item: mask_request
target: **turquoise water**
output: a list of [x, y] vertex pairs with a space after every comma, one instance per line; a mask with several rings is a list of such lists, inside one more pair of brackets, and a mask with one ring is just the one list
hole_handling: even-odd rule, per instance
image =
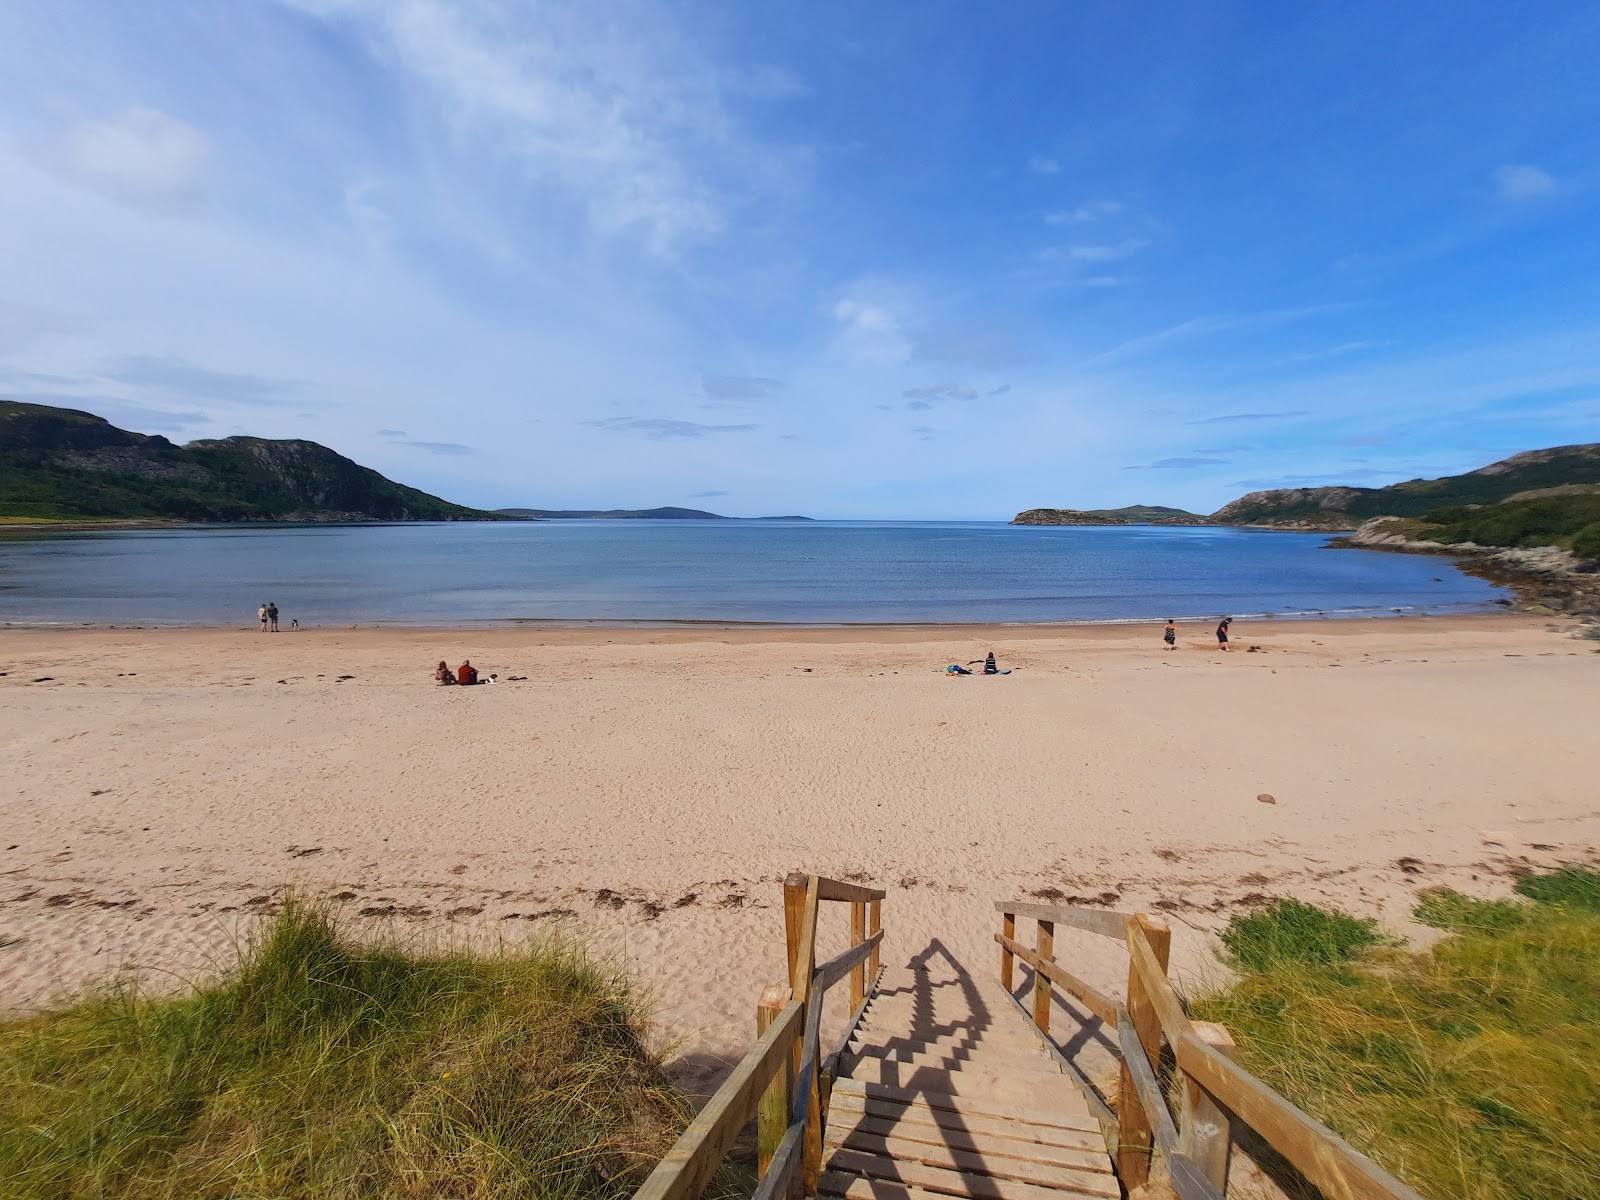
[[1071, 622], [1267, 614], [1445, 612], [1481, 610], [1505, 593], [1435, 558], [1326, 548], [1327, 535], [1184, 527], [1016, 527], [1000, 523], [868, 522], [553, 521], [536, 523], [248, 526], [16, 535], [0, 540], [0, 621], [112, 624], [249, 624], [259, 603], [270, 600], [304, 625], [363, 623], [455, 624], [500, 620], [657, 622], [898, 623]]

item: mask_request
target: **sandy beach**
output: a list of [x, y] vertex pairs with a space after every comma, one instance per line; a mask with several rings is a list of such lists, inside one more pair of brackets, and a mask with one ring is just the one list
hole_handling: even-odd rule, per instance
[[[397, 922], [421, 936], [495, 941], [556, 923], [584, 932], [646, 988], [688, 1079], [709, 1078], [750, 1039], [756, 993], [782, 974], [780, 877], [796, 868], [884, 885], [888, 956], [902, 962], [937, 938], [974, 973], [993, 974], [996, 898], [1071, 898], [1167, 914], [1184, 978], [1215, 977], [1213, 931], [1243, 907], [1280, 894], [1333, 903], [1419, 936], [1407, 916], [1417, 890], [1436, 884], [1502, 895], [1519, 868], [1596, 860], [1600, 839], [1600, 653], [1563, 623], [1509, 613], [1467, 617], [1237, 624], [1233, 654], [1217, 653], [1209, 624], [1182, 627], [1178, 651], [1162, 650], [1159, 627], [802, 629], [324, 629], [264, 636], [252, 630], [0, 630], [0, 1006], [20, 1011], [127, 968], [153, 986], [194, 978], [221, 962], [288, 885], [343, 901], [353, 921]], [[433, 686], [433, 664], [467, 658], [505, 682], [468, 689]], [[1114, 985], [1116, 955], [1063, 937], [1057, 947]], [[993, 650], [1013, 675], [948, 679], [942, 669]]]

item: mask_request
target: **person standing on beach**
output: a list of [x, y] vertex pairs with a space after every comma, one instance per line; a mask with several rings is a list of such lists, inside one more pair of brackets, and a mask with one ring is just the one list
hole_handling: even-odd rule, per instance
[[264, 603], [258, 607], [258, 616], [261, 632], [268, 632], [268, 606]]
[[1232, 620], [1230, 616], [1224, 616], [1217, 627], [1216, 635], [1220, 650], [1226, 651], [1230, 650], [1229, 641], [1229, 630]]
[[1176, 630], [1174, 620], [1169, 618], [1166, 623], [1163, 638], [1168, 651], [1175, 649], [1176, 637]]
[[269, 601], [266, 610], [271, 632], [279, 632], [279, 611], [274, 602]]

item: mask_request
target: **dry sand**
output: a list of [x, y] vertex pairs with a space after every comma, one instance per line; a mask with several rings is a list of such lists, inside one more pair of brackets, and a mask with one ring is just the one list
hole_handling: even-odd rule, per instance
[[[1443, 882], [1481, 894], [1504, 893], [1518, 868], [1595, 860], [1600, 840], [1600, 659], [1594, 646], [1539, 618], [1499, 616], [1236, 624], [1234, 654], [1217, 653], [1209, 626], [1183, 626], [1178, 652], [1162, 650], [1159, 627], [839, 630], [373, 629], [286, 631], [0, 630], [0, 1006], [23, 1009], [127, 967], [154, 981], [191, 979], [220, 962], [288, 884], [346, 900], [352, 917], [401, 923], [428, 936], [514, 939], [555, 920], [581, 929], [626, 965], [656, 1003], [662, 1036], [679, 1040], [686, 1079], [706, 1079], [748, 1042], [759, 988], [782, 975], [780, 877], [795, 868], [884, 885], [888, 957], [901, 963], [936, 940], [976, 976], [993, 976], [996, 898], [1076, 898], [1169, 916], [1181, 973], [1215, 977], [1213, 932], [1240, 908], [1277, 894], [1335, 903], [1416, 935], [1407, 913], [1419, 888]], [[1127, 968], [1108, 943], [1058, 937], [1058, 951], [1110, 986]], [[433, 686], [433, 664], [463, 657], [518, 681], [470, 689]], [[942, 667], [993, 649], [1014, 675], [947, 679]], [[843, 913], [831, 913], [821, 953], [842, 945]]]

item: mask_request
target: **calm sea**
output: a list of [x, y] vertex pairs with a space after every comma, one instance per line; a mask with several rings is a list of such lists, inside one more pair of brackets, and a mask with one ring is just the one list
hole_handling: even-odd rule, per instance
[[371, 623], [451, 624], [511, 620], [653, 622], [897, 623], [1072, 622], [1268, 614], [1361, 615], [1479, 610], [1504, 593], [1436, 558], [1325, 548], [1326, 535], [1183, 527], [1016, 527], [1000, 523], [618, 521], [469, 524], [262, 526], [13, 535], [0, 539], [0, 621], [111, 624], [250, 624], [258, 604], [270, 600], [304, 625]]

